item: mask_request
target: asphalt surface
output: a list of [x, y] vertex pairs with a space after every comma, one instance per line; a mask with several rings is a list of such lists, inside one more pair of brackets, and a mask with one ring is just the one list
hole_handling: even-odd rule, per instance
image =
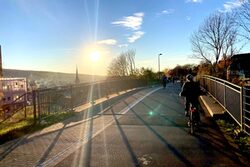
[[36, 166], [79, 167], [86, 166], [107, 167], [148, 166], [153, 167], [174, 166], [220, 166], [247, 166], [247, 163], [242, 163], [239, 159], [235, 152], [210, 118], [202, 117], [202, 125], [197, 131], [195, 135], [191, 135], [187, 126], [187, 119], [184, 115], [184, 103], [183, 99], [177, 96], [180, 90], [179, 84], [167, 84], [167, 89], [157, 88], [150, 88], [132, 92], [126, 96], [117, 99], [98, 106], [98, 113], [95, 107], [85, 111], [78, 120], [65, 122], [43, 131], [25, 137], [14, 144], [12, 143], [0, 146], [0, 153], [5, 155], [0, 159], [0, 166]]

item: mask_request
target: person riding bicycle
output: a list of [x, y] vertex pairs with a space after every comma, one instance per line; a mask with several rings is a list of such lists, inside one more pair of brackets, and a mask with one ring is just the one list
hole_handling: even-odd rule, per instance
[[[200, 94], [201, 96], [201, 90], [199, 84], [199, 83], [194, 81], [194, 77], [190, 74], [189, 73], [186, 77], [186, 79], [187, 81], [183, 84], [182, 89], [180, 93], [180, 96], [184, 96], [186, 100], [185, 109], [185, 114], [188, 118], [189, 114], [189, 110], [190, 104], [198, 109], [199, 99]], [[197, 111], [198, 117], [198, 121], [200, 121], [199, 111], [198, 113]]]

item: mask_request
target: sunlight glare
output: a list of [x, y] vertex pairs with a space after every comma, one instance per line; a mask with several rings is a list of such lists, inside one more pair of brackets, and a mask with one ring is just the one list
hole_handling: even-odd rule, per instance
[[100, 58], [100, 53], [97, 51], [95, 51], [91, 53], [90, 56], [92, 62], [95, 62], [99, 60]]

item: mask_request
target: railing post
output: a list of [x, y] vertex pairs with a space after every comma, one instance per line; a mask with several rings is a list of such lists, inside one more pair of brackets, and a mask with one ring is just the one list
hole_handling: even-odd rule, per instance
[[36, 121], [36, 92], [34, 89], [32, 92], [33, 108], [33, 113], [34, 121]]
[[244, 116], [243, 111], [243, 87], [241, 87], [240, 92], [240, 111], [241, 125], [241, 132], [243, 129], [243, 125], [244, 127], [243, 122], [243, 114]]
[[71, 84], [70, 89], [70, 98], [71, 96], [70, 101], [70, 112], [73, 112], [73, 86]]
[[214, 87], [215, 91], [215, 95], [216, 99], [218, 98], [217, 95], [217, 80], [215, 83], [215, 89]]
[[226, 83], [225, 82], [223, 83], [224, 87], [224, 96], [223, 94], [224, 98], [223, 97], [224, 100], [224, 106], [226, 109]]
[[26, 120], [27, 114], [26, 108], [27, 106], [27, 94], [24, 94], [26, 95], [22, 98], [24, 98], [24, 103], [23, 101], [24, 108], [23, 106], [24, 110], [24, 116]]
[[204, 85], [206, 90], [208, 91], [208, 88], [207, 79], [208, 78], [204, 77]]
[[106, 98], [109, 99], [109, 95], [111, 94], [110, 91], [110, 82], [106, 82], [105, 85]]
[[37, 93], [37, 102], [38, 106], [37, 104], [38, 108], [38, 115], [39, 125], [41, 121], [41, 107], [40, 109], [41, 105], [40, 100], [40, 94], [38, 90]]
[[48, 107], [48, 113], [50, 116], [52, 102], [50, 101], [52, 100], [51, 93], [52, 95], [51, 90], [49, 90], [49, 94]]
[[26, 112], [27, 101], [25, 100], [24, 106], [25, 104], [24, 109], [24, 116], [26, 120], [27, 117], [27, 110]]

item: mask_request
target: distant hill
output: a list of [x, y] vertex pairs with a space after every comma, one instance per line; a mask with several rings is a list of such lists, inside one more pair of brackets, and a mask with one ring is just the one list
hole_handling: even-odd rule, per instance
[[[36, 82], [38, 84], [43, 85], [43, 87], [51, 87], [61, 85], [73, 84], [75, 81], [76, 74], [70, 73], [51, 72], [45, 71], [39, 71], [21, 70], [7, 69], [3, 69], [3, 76], [6, 78], [12, 77], [10, 78], [17, 77], [25, 77], [28, 81], [28, 83], [32, 82]], [[92, 82], [92, 75], [80, 74], [79, 75], [80, 83]], [[97, 81], [103, 80], [107, 78], [104, 76], [94, 76], [94, 80]]]

